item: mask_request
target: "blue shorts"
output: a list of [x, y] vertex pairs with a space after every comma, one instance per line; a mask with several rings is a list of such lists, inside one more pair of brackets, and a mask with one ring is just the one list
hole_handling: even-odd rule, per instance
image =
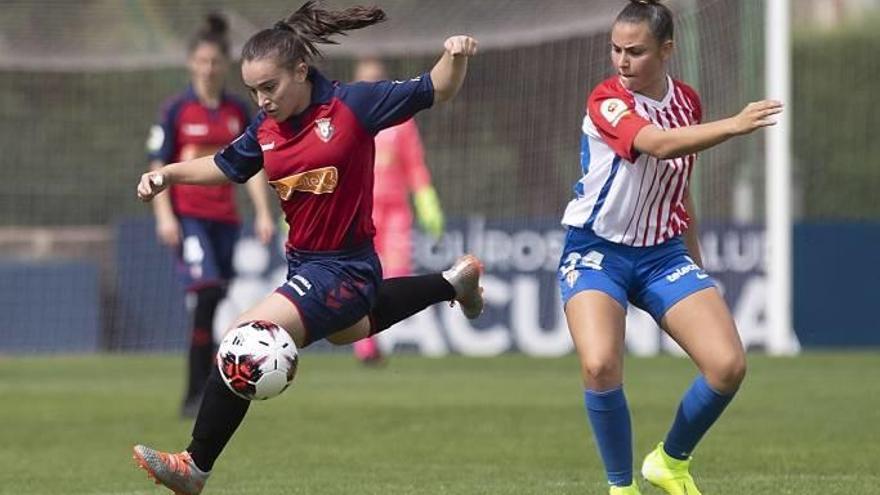
[[369, 314], [376, 301], [378, 287], [382, 279], [382, 268], [372, 243], [361, 248], [350, 251], [322, 252], [311, 252], [292, 250], [287, 253], [288, 270], [287, 281], [275, 290], [292, 302], [297, 308], [304, 325], [306, 345], [352, 326]]
[[569, 227], [558, 271], [558, 279], [564, 305], [576, 293], [587, 290], [598, 290], [614, 298], [625, 309], [629, 302], [646, 311], [659, 323], [669, 308], [682, 299], [698, 291], [716, 286], [711, 277], [693, 262], [680, 236], [656, 246], [644, 247], [632, 247], [611, 242], [600, 237], [588, 229]]
[[225, 285], [234, 276], [233, 265], [233, 255], [235, 246], [240, 234], [240, 228], [239, 224], [233, 224], [189, 217], [179, 217], [183, 238], [178, 254], [178, 270], [184, 285], [188, 291], [198, 290], [205, 287]]

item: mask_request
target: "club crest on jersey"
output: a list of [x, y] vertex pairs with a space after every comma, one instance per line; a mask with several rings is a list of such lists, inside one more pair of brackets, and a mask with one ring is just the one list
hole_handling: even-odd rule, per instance
[[325, 143], [329, 141], [332, 137], [334, 133], [335, 128], [331, 122], [331, 118], [320, 118], [315, 121], [315, 130], [320, 139]]
[[615, 98], [610, 98], [601, 102], [600, 113], [613, 127], [616, 127], [624, 116], [629, 113], [629, 109], [622, 99]]

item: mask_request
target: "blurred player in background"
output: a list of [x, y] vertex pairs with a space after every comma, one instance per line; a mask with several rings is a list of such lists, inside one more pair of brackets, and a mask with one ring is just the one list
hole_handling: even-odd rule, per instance
[[[192, 326], [188, 364], [188, 383], [181, 410], [182, 417], [193, 417], [198, 409], [203, 387], [214, 362], [213, 322], [215, 311], [225, 295], [227, 284], [233, 274], [233, 250], [239, 236], [240, 221], [235, 202], [235, 192], [231, 184], [207, 186], [178, 184], [156, 197], [153, 203], [157, 234], [161, 243], [175, 250], [178, 255], [180, 272], [186, 288]], [[169, 163], [189, 160], [213, 154], [240, 134], [249, 124], [249, 114], [246, 104], [223, 90], [229, 66], [229, 45], [225, 18], [211, 13], [189, 41], [187, 64], [192, 82], [183, 92], [173, 97], [163, 106], [158, 123], [152, 128], [148, 146], [151, 170], [158, 170]], [[274, 226], [270, 212], [264, 173], [247, 183], [247, 189], [255, 208], [255, 233], [262, 242], [268, 243], [273, 234]]]
[[746, 358], [733, 318], [711, 278], [703, 271], [694, 212], [688, 181], [698, 153], [734, 137], [774, 124], [773, 116], [782, 110], [780, 102], [764, 101], [749, 104], [736, 116], [703, 124], [700, 99], [692, 88], [668, 76], [667, 65], [673, 51], [673, 18], [669, 9], [657, 1], [631, 0], [616, 18], [611, 31], [611, 60], [617, 74], [598, 85], [589, 96], [582, 131], [581, 165], [583, 176], [575, 186], [576, 197], [568, 204], [562, 221], [568, 231], [558, 274], [568, 325], [579, 357], [585, 388], [585, 406], [613, 494], [639, 494], [639, 487], [633, 480], [631, 419], [622, 386], [626, 306], [630, 302], [647, 311], [688, 354], [701, 372], [683, 397], [668, 435], [643, 461], [641, 473], [651, 483], [672, 495], [699, 495], [689, 470], [691, 452], [734, 396], [745, 376]]
[[[286, 329], [300, 348], [323, 338], [335, 344], [349, 344], [383, 330], [430, 305], [445, 301], [457, 301], [467, 318], [476, 318], [483, 310], [480, 282], [481, 263], [468, 254], [442, 273], [382, 280], [382, 269], [372, 241], [375, 231], [372, 220], [374, 137], [379, 131], [410, 119], [417, 112], [455, 97], [465, 78], [469, 56], [476, 54], [476, 40], [467, 36], [452, 36], [445, 41], [443, 54], [431, 71], [405, 81], [345, 84], [329, 81], [310, 64], [320, 55], [317, 45], [332, 42], [331, 36], [384, 21], [385, 13], [377, 7], [353, 7], [340, 11], [325, 11], [309, 1], [293, 14], [252, 36], [242, 49], [242, 77], [262, 110], [241, 136], [215, 155], [172, 165], [143, 175], [138, 186], [139, 198], [149, 201], [166, 187], [177, 184], [221, 184], [246, 181], [264, 168], [279, 197], [290, 228], [287, 245], [288, 281], [240, 317], [237, 323], [265, 319]], [[138, 464], [160, 483], [179, 494], [199, 494], [218, 456], [243, 420], [250, 403], [232, 393], [216, 368], [211, 371], [187, 450], [172, 455], [137, 444], [133, 451]], [[370, 420], [352, 410], [352, 420]]]
[[[412, 274], [413, 224], [413, 214], [408, 196], [412, 193], [418, 220], [423, 230], [438, 239], [442, 234], [444, 225], [444, 216], [424, 158], [424, 150], [417, 126], [413, 118], [400, 124], [384, 130], [375, 136], [375, 178], [373, 202], [373, 220], [376, 228], [375, 247], [381, 261], [384, 278], [400, 277]], [[359, 60], [355, 69], [355, 81], [377, 82], [386, 79], [387, 75], [384, 63], [376, 57], [366, 57]], [[366, 364], [382, 363], [382, 355], [374, 338], [367, 338], [353, 343], [355, 358]]]

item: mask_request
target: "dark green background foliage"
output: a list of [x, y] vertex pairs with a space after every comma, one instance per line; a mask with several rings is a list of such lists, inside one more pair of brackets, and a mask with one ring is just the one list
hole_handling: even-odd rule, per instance
[[795, 37], [793, 68], [793, 113], [794, 152], [797, 163], [796, 181], [802, 188], [802, 206], [804, 216], [811, 219], [880, 219], [880, 201], [877, 196], [880, 185], [880, 140], [877, 135], [880, 130], [880, 100], [877, 96], [877, 77], [880, 72], [880, 19], [825, 32], [801, 32]]

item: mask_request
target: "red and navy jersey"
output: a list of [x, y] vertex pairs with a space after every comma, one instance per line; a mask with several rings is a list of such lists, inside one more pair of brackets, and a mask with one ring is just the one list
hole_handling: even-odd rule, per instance
[[[170, 163], [189, 160], [213, 154], [236, 138], [249, 124], [249, 114], [246, 104], [241, 100], [224, 92], [218, 108], [209, 108], [201, 104], [191, 85], [186, 90], [167, 101], [160, 112], [159, 123], [152, 127], [147, 146], [150, 160]], [[239, 223], [233, 186], [229, 184], [216, 186], [202, 186], [177, 184], [170, 188], [172, 204], [176, 215], [232, 223]]]
[[283, 122], [277, 122], [260, 112], [254, 121], [238, 139], [215, 155], [216, 164], [233, 181], [243, 183], [263, 168], [279, 196], [290, 230], [287, 244], [289, 248], [308, 251], [336, 251], [356, 248], [371, 240], [376, 232], [372, 220], [375, 146], [374, 137], [381, 130], [398, 124], [412, 117], [415, 113], [432, 105], [434, 92], [429, 74], [404, 81], [361, 82], [350, 84], [329, 81], [316, 70], [310, 69], [309, 78], [313, 86], [310, 106], [301, 113]]

